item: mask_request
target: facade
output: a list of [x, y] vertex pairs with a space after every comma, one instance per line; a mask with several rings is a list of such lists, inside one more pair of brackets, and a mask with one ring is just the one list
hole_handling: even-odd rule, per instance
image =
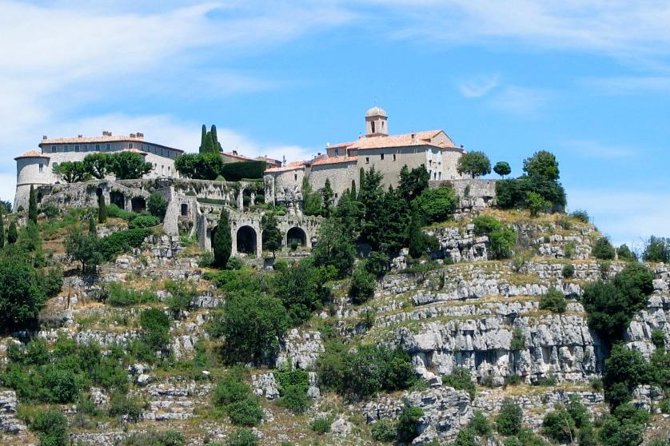
[[273, 198], [275, 202], [288, 204], [299, 200], [303, 177], [307, 177], [313, 191], [323, 188], [328, 178], [337, 200], [343, 192], [354, 184], [358, 187], [360, 169], [368, 170], [372, 167], [383, 174], [383, 188], [398, 186], [401, 168], [406, 165], [410, 170], [424, 165], [430, 176], [431, 181], [457, 180], [463, 178], [457, 171], [457, 163], [464, 150], [456, 146], [449, 136], [442, 130], [425, 131], [391, 136], [388, 132], [388, 116], [384, 110], [375, 106], [366, 112], [365, 119], [366, 133], [356, 141], [330, 145], [326, 148], [326, 153], [306, 162], [299, 162], [267, 169], [265, 173], [266, 196]]
[[14, 208], [27, 207], [30, 186], [40, 186], [57, 184], [61, 181], [53, 172], [54, 167], [63, 162], [81, 161], [89, 154], [98, 152], [109, 153], [124, 151], [133, 151], [144, 155], [146, 161], [152, 164], [153, 170], [145, 176], [149, 178], [170, 177], [178, 177], [174, 164], [175, 159], [184, 152], [179, 149], [145, 141], [143, 133], [135, 133], [128, 135], [113, 136], [111, 132], [104, 131], [101, 136], [87, 137], [81, 135], [71, 138], [49, 138], [45, 135], [39, 145], [40, 151], [32, 150], [15, 158], [17, 165], [17, 186], [14, 204]]

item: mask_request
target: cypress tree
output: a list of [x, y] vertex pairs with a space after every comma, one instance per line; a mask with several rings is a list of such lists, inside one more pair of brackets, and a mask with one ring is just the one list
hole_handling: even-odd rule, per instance
[[96, 225], [95, 220], [92, 216], [89, 220], [89, 233], [94, 236], [97, 236]]
[[98, 222], [101, 223], [105, 223], [107, 219], [107, 209], [104, 196], [102, 193], [98, 196]]
[[204, 124], [202, 125], [201, 134], [201, 143], [199, 149], [199, 153], [203, 153], [205, 151], [206, 145], [206, 140], [207, 132], [206, 125]]
[[220, 152], [222, 151], [222, 147], [218, 139], [217, 130], [215, 125], [211, 125], [211, 132], [213, 144], [213, 151], [216, 152]]
[[357, 199], [357, 195], [356, 184], [355, 180], [352, 179], [352, 181], [350, 193], [351, 198], [355, 200]]
[[7, 236], [7, 240], [9, 244], [15, 244], [18, 238], [18, 233], [15, 221], [12, 221], [9, 226]]
[[214, 143], [213, 141], [211, 132], [207, 132], [205, 140], [205, 147], [203, 151], [205, 153], [209, 153], [214, 151]]
[[326, 177], [325, 187], [321, 190], [322, 200], [322, 205], [321, 216], [328, 218], [331, 214], [333, 205], [334, 197], [334, 192], [331, 186], [330, 180]]
[[37, 200], [36, 193], [32, 184], [30, 188], [29, 199], [29, 204], [28, 217], [30, 221], [37, 223], [38, 212], [37, 207]]
[[5, 241], [5, 240], [4, 219], [2, 209], [0, 209], [0, 248], [4, 247]]
[[231, 231], [228, 213], [224, 208], [222, 210], [218, 226], [212, 242], [212, 247], [214, 252], [215, 264], [220, 268], [225, 268], [232, 252], [232, 242]]

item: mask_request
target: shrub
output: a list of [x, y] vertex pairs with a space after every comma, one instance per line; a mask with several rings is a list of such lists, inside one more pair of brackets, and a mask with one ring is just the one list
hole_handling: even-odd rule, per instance
[[510, 345], [510, 351], [519, 351], [525, 349], [526, 345], [526, 340], [525, 336], [523, 332], [520, 328], [514, 328]]
[[287, 311], [292, 325], [298, 325], [307, 320], [311, 315], [312, 311], [320, 309], [330, 297], [330, 289], [325, 286], [326, 281], [332, 276], [332, 269], [325, 267], [316, 267], [310, 258], [293, 264], [287, 268], [279, 270], [274, 279], [273, 283], [274, 295], [281, 300]]
[[43, 376], [43, 387], [46, 394], [42, 400], [60, 404], [68, 403], [72, 403], [76, 401], [79, 391], [78, 385], [76, 381], [76, 377], [73, 371], [52, 366], [47, 368]]
[[468, 424], [468, 428], [472, 429], [478, 436], [483, 437], [487, 437], [491, 435], [492, 429], [488, 419], [484, 415], [481, 411], [475, 411], [473, 417]]
[[140, 214], [131, 219], [128, 225], [129, 229], [145, 228], [149, 228], [160, 224], [160, 220], [156, 217], [152, 215]]
[[252, 430], [248, 429], [239, 429], [230, 437], [226, 443], [227, 446], [254, 446], [258, 445], [258, 439]]
[[666, 263], [670, 262], [670, 239], [663, 238], [661, 237], [651, 236], [647, 242], [642, 256], [644, 261], [651, 262], [661, 262]]
[[169, 430], [164, 432], [150, 432], [134, 433], [121, 443], [124, 446], [181, 446], [185, 445], [185, 440], [183, 435], [181, 432], [173, 430]]
[[469, 370], [463, 367], [455, 367], [450, 374], [443, 377], [443, 384], [452, 387], [457, 390], [466, 390], [468, 393], [471, 399], [474, 399], [476, 391], [476, 387], [473, 381]]
[[400, 443], [409, 444], [419, 435], [419, 431], [420, 421], [424, 414], [423, 410], [418, 407], [414, 407], [406, 405], [401, 412], [398, 419], [396, 435], [397, 439]]
[[542, 427], [542, 433], [552, 440], [558, 443], [571, 443], [576, 436], [576, 429], [575, 422], [565, 408], [561, 406], [546, 414], [543, 420]]
[[563, 293], [557, 289], [552, 287], [542, 296], [539, 304], [539, 308], [544, 310], [548, 310], [554, 313], [565, 313], [567, 306], [567, 302]]
[[592, 255], [596, 258], [602, 260], [613, 260], [615, 257], [615, 250], [610, 241], [605, 237], [600, 237], [595, 243], [592, 249]]
[[357, 266], [353, 272], [349, 293], [354, 304], [360, 304], [368, 301], [374, 294], [376, 284], [375, 277], [366, 269], [365, 262]]
[[651, 340], [654, 345], [657, 349], [664, 349], [665, 347], [665, 335], [663, 330], [659, 328], [657, 328], [652, 330], [651, 336]]
[[127, 230], [116, 232], [100, 240], [99, 247], [99, 251], [105, 260], [112, 261], [120, 254], [127, 252], [134, 248], [139, 248], [147, 237], [152, 233], [150, 229], [146, 228], [136, 228]]
[[166, 301], [171, 312], [176, 315], [183, 311], [190, 309], [197, 294], [195, 285], [191, 282], [184, 280], [179, 281], [167, 280], [164, 285], [166, 290], [170, 294]]
[[102, 295], [106, 304], [120, 307], [141, 304], [156, 301], [156, 295], [149, 291], [140, 291], [129, 288], [125, 288], [122, 284], [112, 282], [112, 283], [105, 284]]
[[63, 269], [59, 265], [48, 270], [44, 276], [43, 281], [44, 292], [47, 297], [53, 297], [58, 295], [62, 289], [63, 281]]
[[320, 417], [311, 421], [310, 425], [310, 429], [315, 432], [322, 435], [323, 434], [330, 432], [331, 426], [331, 422], [329, 418], [324, 417]]
[[284, 407], [297, 414], [304, 413], [309, 407], [311, 402], [308, 396], [309, 382], [309, 375], [306, 371], [298, 369], [276, 372], [274, 374], [279, 384], [279, 394], [280, 392], [279, 404]]
[[142, 417], [143, 412], [147, 405], [145, 402], [137, 398], [129, 398], [125, 395], [119, 392], [113, 392], [110, 397], [110, 402], [108, 410], [109, 416], [116, 417], [121, 417], [126, 416], [128, 421], [133, 422], [138, 422]]
[[213, 401], [215, 406], [223, 408], [235, 402], [241, 401], [250, 397], [253, 395], [250, 386], [242, 381], [243, 377], [243, 373], [241, 369], [233, 369], [225, 374], [218, 383], [213, 392]]
[[567, 264], [563, 266], [562, 270], [562, 274], [563, 278], [568, 279], [573, 278], [575, 273], [575, 268], [573, 264]]
[[147, 202], [147, 208], [150, 214], [158, 219], [162, 221], [165, 216], [168, 204], [164, 197], [158, 193], [152, 193], [149, 198]]
[[453, 214], [458, 203], [458, 199], [453, 189], [449, 187], [440, 187], [435, 189], [427, 189], [422, 192], [417, 199], [417, 204], [421, 214], [424, 218], [427, 224], [444, 221], [450, 218]]
[[68, 442], [67, 434], [68, 426], [67, 418], [60, 412], [56, 410], [51, 410], [38, 413], [32, 422], [30, 426], [32, 430], [36, 431], [40, 442], [40, 446], [66, 446]]
[[386, 419], [380, 419], [373, 425], [371, 430], [372, 438], [376, 441], [388, 443], [393, 442], [396, 438], [396, 428], [394, 424], [390, 421]]
[[617, 343], [612, 349], [609, 357], [605, 362], [605, 372], [603, 376], [603, 382], [605, 389], [605, 399], [609, 402], [611, 407], [616, 407], [630, 400], [634, 389], [639, 384], [644, 383], [650, 378], [650, 373], [649, 366], [640, 352], [635, 350], [631, 350]]
[[0, 258], [0, 326], [5, 329], [24, 328], [34, 323], [43, 304], [45, 299], [44, 291], [36, 270], [26, 259], [13, 257]]
[[590, 218], [586, 210], [576, 210], [571, 213], [570, 216], [584, 223], [588, 223], [590, 222]]
[[499, 414], [495, 417], [496, 430], [501, 434], [506, 436], [517, 435], [521, 429], [523, 416], [522, 409], [512, 400], [508, 398], [503, 401]]
[[107, 212], [108, 217], [115, 218], [123, 219], [128, 221], [132, 219], [136, 214], [132, 212], [126, 211], [120, 208], [115, 204], [110, 204], [106, 206]]
[[637, 261], [637, 254], [630, 250], [630, 249], [626, 244], [622, 244], [624, 245], [619, 246], [616, 251], [618, 259], [624, 261]]
[[263, 417], [263, 410], [255, 396], [251, 396], [244, 399], [231, 403], [226, 407], [226, 411], [232, 423], [236, 425], [246, 426], [249, 427], [258, 425]]

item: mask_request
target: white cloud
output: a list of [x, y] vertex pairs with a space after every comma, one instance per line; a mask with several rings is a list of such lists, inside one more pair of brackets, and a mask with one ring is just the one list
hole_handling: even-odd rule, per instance
[[530, 116], [540, 111], [541, 107], [550, 100], [551, 95], [548, 91], [530, 88], [514, 86], [508, 86], [496, 94], [491, 97], [488, 103], [491, 108], [510, 114]]
[[466, 98], [480, 98], [488, 94], [499, 85], [499, 75], [488, 75], [486, 76], [476, 76], [467, 80], [463, 80], [458, 83], [458, 88], [461, 94]]
[[[670, 219], [670, 208], [663, 204], [670, 202], [670, 191], [650, 191], [639, 188], [631, 187], [630, 190], [602, 189], [576, 189], [567, 191], [571, 209], [586, 209], [591, 216], [593, 221], [604, 234], [610, 237], [615, 244], [620, 244], [624, 243], [639, 248], [643, 240], [652, 235], [663, 236], [670, 236], [667, 223]], [[637, 189], [641, 192], [630, 192]]]
[[630, 158], [636, 156], [639, 150], [629, 146], [614, 144], [605, 144], [598, 141], [588, 140], [569, 140], [559, 143], [559, 146], [580, 156], [601, 159], [613, 159]]
[[670, 77], [660, 76], [624, 76], [620, 77], [596, 78], [588, 78], [583, 80], [582, 84], [599, 92], [607, 94], [623, 95], [641, 93], [670, 93]]

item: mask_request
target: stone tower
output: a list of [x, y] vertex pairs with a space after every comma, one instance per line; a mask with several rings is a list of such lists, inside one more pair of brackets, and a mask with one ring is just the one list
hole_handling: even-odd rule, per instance
[[365, 120], [366, 122], [366, 137], [384, 136], [388, 136], [388, 126], [387, 122], [388, 118], [387, 113], [379, 107], [373, 107], [366, 112]]

